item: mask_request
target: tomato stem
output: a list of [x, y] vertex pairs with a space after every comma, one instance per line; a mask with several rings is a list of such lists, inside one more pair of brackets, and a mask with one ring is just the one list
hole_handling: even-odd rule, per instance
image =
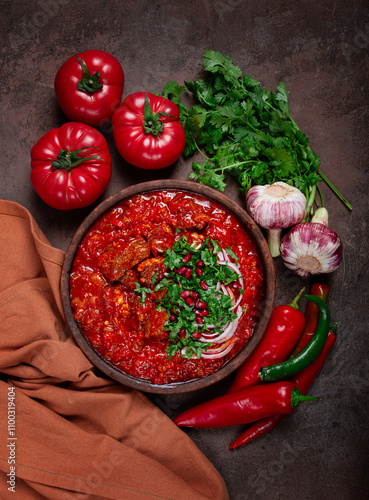
[[99, 77], [101, 76], [101, 72], [97, 71], [94, 75], [90, 75], [90, 74], [85, 63], [76, 55], [76, 57], [80, 63], [82, 68], [83, 73], [82, 76], [82, 80], [77, 83], [77, 89], [90, 95], [92, 95], [95, 91], [100, 90], [104, 87], [99, 81]]
[[144, 110], [143, 123], [144, 133], [148, 135], [150, 134], [158, 137], [162, 132], [164, 128], [164, 124], [160, 120], [162, 115], [169, 117], [173, 116], [165, 112], [154, 113], [150, 104], [150, 102], [147, 93], [145, 97]]
[[86, 149], [93, 147], [94, 146], [88, 146], [75, 151], [70, 152], [65, 150], [61, 150], [57, 156], [57, 159], [51, 162], [51, 166], [56, 170], [62, 170], [70, 172], [73, 168], [86, 161], [91, 160], [101, 160], [103, 159], [96, 155], [89, 157], [79, 157], [77, 154]]

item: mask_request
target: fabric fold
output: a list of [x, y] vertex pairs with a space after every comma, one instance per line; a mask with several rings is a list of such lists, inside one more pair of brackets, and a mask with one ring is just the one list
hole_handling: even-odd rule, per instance
[[[0, 460], [1, 498], [36, 499], [123, 499], [226, 500], [228, 496], [224, 482], [217, 471], [186, 434], [141, 393], [116, 383], [95, 369], [66, 331], [59, 288], [64, 252], [51, 246], [28, 211], [17, 203], [0, 200], [0, 295], [1, 353], [0, 410], [3, 422], [9, 408], [14, 409], [15, 427], [1, 426], [1, 442], [13, 445], [2, 447]], [[10, 467], [15, 459], [15, 495], [9, 488]], [[15, 404], [9, 407], [10, 400]]]

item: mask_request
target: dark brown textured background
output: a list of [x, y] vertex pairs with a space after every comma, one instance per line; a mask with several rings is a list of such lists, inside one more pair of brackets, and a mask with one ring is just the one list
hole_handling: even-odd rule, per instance
[[[330, 226], [340, 234], [344, 245], [344, 259], [339, 269], [326, 279], [331, 288], [329, 302], [333, 319], [339, 323], [337, 345], [310, 393], [323, 398], [321, 402], [302, 406], [272, 433], [237, 450], [228, 451], [228, 446], [243, 428], [186, 431], [224, 477], [232, 500], [257, 499], [367, 499], [368, 440], [369, 414], [368, 305], [368, 109], [369, 7], [364, 0], [342, 1], [253, 1], [230, 0], [169, 1], [125, 0], [100, 1], [44, 0], [26, 2], [0, 0], [1, 76], [1, 158], [0, 197], [18, 202], [28, 208], [52, 244], [65, 251], [75, 230], [94, 206], [70, 212], [60, 212], [46, 206], [35, 193], [30, 182], [29, 152], [34, 143], [47, 131], [68, 121], [59, 108], [53, 90], [54, 75], [61, 64], [73, 54], [93, 48], [109, 51], [122, 63], [126, 78], [124, 96], [136, 91], [160, 92], [167, 80], [192, 80], [200, 76], [204, 49], [214, 49], [230, 56], [245, 74], [249, 74], [273, 91], [281, 79], [290, 91], [290, 105], [293, 118], [310, 139], [311, 146], [321, 156], [322, 170], [355, 206], [351, 214], [323, 183], [324, 200], [330, 214]], [[127, 165], [116, 151], [108, 125], [103, 132], [108, 141], [113, 159], [113, 177], [108, 189], [98, 201], [134, 183], [159, 178], [188, 179], [190, 160], [181, 159], [171, 168], [149, 173]], [[171, 417], [194, 404], [224, 392], [232, 377], [194, 395], [150, 397]], [[290, 300], [303, 285], [309, 287], [310, 281], [300, 279], [276, 259], [277, 285], [277, 304]], [[230, 181], [225, 193], [243, 206], [244, 202], [235, 184]]]

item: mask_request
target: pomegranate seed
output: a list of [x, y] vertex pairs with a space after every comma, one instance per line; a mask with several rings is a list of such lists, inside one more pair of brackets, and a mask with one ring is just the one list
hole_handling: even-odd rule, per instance
[[200, 315], [201, 311], [200, 309], [194, 309], [194, 313], [197, 315]]
[[192, 298], [188, 296], [189, 297], [185, 298], [185, 302], [186, 302], [188, 306], [192, 307], [194, 304], [194, 302]]
[[202, 335], [202, 333], [200, 332], [196, 332], [191, 335], [196, 339], [200, 339]]
[[200, 286], [203, 290], [207, 290], [208, 288], [208, 287], [207, 283], [203, 280], [201, 281], [200, 282]]
[[202, 260], [198, 260], [196, 264], [196, 267], [200, 268], [204, 267], [205, 264], [204, 263]]
[[177, 269], [176, 273], [179, 275], [183, 275], [186, 271], [187, 268], [183, 266], [183, 267]]
[[191, 297], [194, 299], [198, 299], [199, 295], [199, 293], [195, 291], [191, 291]]
[[199, 315], [196, 315], [196, 322], [200, 325], [204, 324], [203, 323], [203, 317]]
[[180, 338], [183, 339], [186, 337], [186, 332], [185, 328], [181, 328], [179, 334]]
[[191, 292], [189, 291], [191, 290], [185, 290], [180, 293], [180, 297], [185, 299], [185, 298], [189, 297]]
[[169, 320], [169, 321], [174, 322], [176, 321], [176, 317], [174, 314], [170, 315]]
[[196, 307], [199, 309], [207, 309], [208, 305], [207, 302], [202, 301], [198, 299], [196, 302]]
[[183, 259], [182, 258], [183, 263], [188, 263], [192, 256], [190, 252], [188, 252]]
[[201, 277], [203, 270], [197, 267], [196, 267], [195, 271], [198, 277]]
[[199, 315], [202, 317], [207, 316], [210, 314], [208, 310], [209, 309], [203, 309], [199, 311]]
[[190, 268], [186, 268], [186, 270], [184, 274], [183, 275], [185, 278], [190, 279], [192, 272]]

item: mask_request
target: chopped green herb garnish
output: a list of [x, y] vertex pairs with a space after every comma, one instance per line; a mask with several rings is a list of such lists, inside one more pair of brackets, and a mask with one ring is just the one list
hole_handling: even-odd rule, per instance
[[230, 257], [234, 259], [237, 264], [238, 262], [238, 258], [235, 254], [231, 249], [230, 247], [226, 249], [226, 251], [230, 256]]
[[146, 297], [146, 296], [152, 292], [153, 291], [148, 288], [143, 286], [138, 282], [135, 283], [135, 288], [134, 292], [140, 296], [140, 300], [145, 307]]
[[226, 265], [222, 265], [217, 262], [219, 253], [221, 249], [217, 242], [213, 240], [206, 239], [200, 248], [196, 249], [189, 245], [185, 237], [181, 237], [174, 245], [172, 249], [166, 251], [164, 263], [168, 269], [166, 277], [155, 287], [155, 291], [166, 290], [165, 296], [159, 300], [160, 307], [168, 311], [168, 319], [164, 327], [169, 334], [170, 345], [167, 351], [170, 359], [176, 352], [185, 348], [183, 356], [190, 356], [194, 354], [200, 358], [202, 351], [213, 345], [198, 340], [201, 334], [209, 330], [221, 333], [227, 323], [237, 318], [236, 312], [232, 311], [232, 299], [218, 287], [220, 283], [226, 285], [238, 280], [241, 276]]

